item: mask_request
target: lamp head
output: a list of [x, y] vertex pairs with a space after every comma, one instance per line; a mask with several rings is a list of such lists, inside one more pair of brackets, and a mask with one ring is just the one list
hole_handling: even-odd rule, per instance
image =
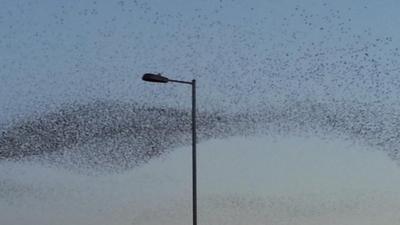
[[168, 83], [169, 79], [166, 77], [160, 75], [162, 74], [157, 74], [147, 73], [143, 75], [142, 80], [149, 82], [164, 83]]

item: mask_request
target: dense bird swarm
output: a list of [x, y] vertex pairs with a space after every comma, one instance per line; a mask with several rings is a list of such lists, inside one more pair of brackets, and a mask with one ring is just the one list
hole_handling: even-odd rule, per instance
[[[19, 160], [37, 158], [46, 159], [51, 162], [65, 164], [67, 157], [69, 166], [110, 169], [126, 169], [160, 156], [173, 148], [191, 143], [191, 121], [190, 112], [169, 108], [161, 108], [144, 106], [137, 104], [97, 101], [90, 104], [76, 104], [67, 106], [63, 109], [34, 118], [30, 118], [8, 126], [2, 130], [0, 137], [0, 160]], [[375, 105], [352, 102], [325, 103], [318, 103], [310, 101], [297, 101], [279, 105], [265, 107], [262, 111], [232, 114], [220, 112], [200, 112], [198, 118], [198, 133], [200, 141], [237, 135], [253, 135], [258, 134], [301, 135], [310, 134], [322, 137], [329, 137], [333, 135], [355, 141], [387, 151], [391, 158], [398, 159], [400, 114], [394, 110], [384, 109]]]

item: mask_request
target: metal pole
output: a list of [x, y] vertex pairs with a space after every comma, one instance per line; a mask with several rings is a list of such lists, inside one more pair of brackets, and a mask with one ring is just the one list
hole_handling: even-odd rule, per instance
[[193, 225], [197, 225], [197, 175], [196, 154], [196, 144], [197, 140], [196, 131], [196, 80], [192, 80], [192, 179], [193, 185], [192, 183], [193, 193]]

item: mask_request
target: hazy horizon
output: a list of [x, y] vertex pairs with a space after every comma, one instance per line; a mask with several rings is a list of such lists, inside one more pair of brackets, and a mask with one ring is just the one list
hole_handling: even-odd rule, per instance
[[[349, 222], [353, 225], [370, 224], [393, 225], [399, 220], [400, 199], [398, 194], [400, 170], [396, 164], [388, 159], [383, 153], [362, 145], [339, 139], [325, 140], [316, 137], [274, 136], [258, 136], [249, 138], [235, 137], [223, 140], [212, 140], [198, 145], [199, 224], [269, 224], [321, 224], [338, 225]], [[89, 225], [124, 224], [186, 224], [191, 222], [191, 198], [190, 147], [182, 147], [164, 156], [138, 168], [120, 174], [95, 176], [78, 175], [67, 170], [34, 163], [0, 163], [0, 176], [4, 182], [0, 197], [2, 201], [0, 208], [2, 221], [6, 224], [39, 224], [43, 225], [60, 224], [85, 224]]]

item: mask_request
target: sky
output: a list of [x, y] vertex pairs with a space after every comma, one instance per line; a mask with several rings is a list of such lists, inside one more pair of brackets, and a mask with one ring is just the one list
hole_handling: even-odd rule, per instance
[[[301, 137], [236, 137], [199, 143], [199, 201], [202, 219], [215, 224], [265, 224], [266, 218], [277, 224], [375, 224], [393, 224], [399, 221], [399, 166], [383, 152], [377, 150], [379, 144], [397, 151], [397, 111], [400, 92], [400, 31], [399, 0], [334, 0], [214, 0], [73, 0], [63, 1], [41, 0], [2, 0], [0, 10], [0, 125], [33, 115], [42, 115], [72, 103], [90, 103], [97, 100], [126, 102], [186, 109], [190, 107], [190, 88], [180, 85], [163, 86], [145, 83], [141, 79], [142, 73], [159, 72], [173, 79], [198, 80], [198, 111], [260, 112], [267, 104], [289, 110], [287, 125], [295, 130], [299, 124], [311, 121], [310, 127], [322, 125], [307, 116], [326, 112], [324, 108], [313, 111], [315, 105], [293, 108], [295, 101], [328, 103], [329, 115], [342, 117], [327, 126], [339, 124], [337, 130], [356, 137], [317, 136], [305, 134]], [[68, 224], [156, 224], [187, 224], [190, 192], [189, 161], [189, 147], [185, 146], [137, 168], [120, 173], [91, 176], [34, 162], [0, 162], [0, 219], [7, 223]], [[365, 111], [349, 107], [353, 101], [375, 105]], [[355, 145], [357, 141], [372, 142], [371, 146]]]
[[[393, 225], [399, 221], [400, 199], [399, 195], [400, 181], [400, 171], [397, 165], [380, 152], [362, 145], [355, 145], [351, 142], [338, 139], [323, 140], [316, 137], [303, 138], [282, 136], [268, 137], [233, 137], [222, 140], [213, 140], [199, 144], [198, 165], [198, 214], [199, 224], [223, 225], [227, 224], [240, 225], [252, 224], [301, 225], [317, 224], [338, 225], [346, 224], [359, 225]], [[98, 176], [87, 176], [59, 168], [49, 167], [34, 163], [0, 163], [0, 221], [4, 224], [40, 224], [44, 225], [61, 224], [111, 225], [144, 224], [158, 225], [191, 224], [191, 200], [190, 146], [184, 146], [147, 164], [124, 173]]]
[[268, 103], [295, 98], [304, 98], [326, 101], [333, 99], [348, 99], [364, 101], [383, 101], [389, 104], [394, 104], [399, 93], [400, 80], [397, 75], [400, 69], [398, 46], [400, 35], [396, 26], [400, 21], [397, 11], [399, 3], [393, 0], [377, 1], [358, 0], [354, 1], [297, 1], [293, 0], [269, 1], [164, 1], [72, 1], [3, 0], [0, 15], [0, 120], [4, 121], [50, 110], [70, 102], [85, 102], [97, 99], [115, 100], [187, 107], [190, 99], [186, 97], [188, 89], [177, 85], [166, 87], [145, 84], [140, 79], [142, 73], [149, 72], [160, 72], [172, 78], [190, 80], [194, 78], [198, 79], [199, 107], [205, 109], [223, 109], [234, 111], [258, 107]]

